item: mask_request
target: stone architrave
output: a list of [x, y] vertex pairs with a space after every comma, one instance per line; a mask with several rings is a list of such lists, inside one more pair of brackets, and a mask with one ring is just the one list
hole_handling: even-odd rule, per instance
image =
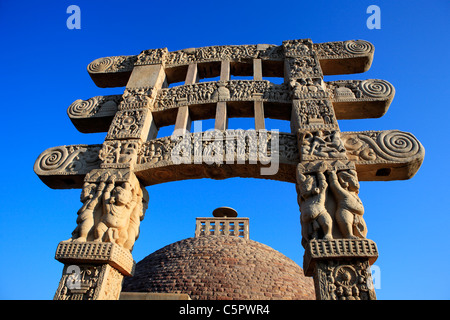
[[[304, 270], [306, 275], [314, 277], [317, 298], [325, 300], [354, 299], [375, 299], [369, 267], [376, 260], [378, 253], [375, 243], [367, 237], [367, 227], [364, 220], [365, 209], [358, 195], [361, 181], [383, 181], [409, 179], [417, 172], [424, 158], [424, 148], [412, 134], [396, 130], [351, 132], [341, 132], [337, 120], [346, 119], [379, 118], [385, 114], [395, 94], [393, 85], [382, 79], [323, 81], [323, 75], [360, 73], [369, 70], [373, 59], [374, 47], [367, 41], [359, 40], [313, 43], [310, 39], [285, 40], [281, 45], [264, 44], [191, 48], [171, 52], [166, 48], [144, 50], [137, 55], [96, 58], [86, 69], [96, 85], [103, 88], [125, 86], [124, 94], [78, 99], [69, 106], [67, 113], [75, 127], [83, 133], [107, 132], [104, 144], [59, 146], [47, 149], [36, 160], [34, 170], [41, 180], [51, 188], [80, 188], [82, 205], [77, 213], [76, 226], [70, 239], [61, 242], [54, 257], [64, 264], [63, 274], [55, 296], [57, 300], [75, 299], [84, 300], [119, 299], [123, 277], [133, 275], [134, 263], [131, 253], [148, 205], [146, 186], [172, 181], [199, 178], [225, 179], [231, 177], [251, 177], [290, 182], [296, 185], [302, 231], [302, 244], [305, 249]], [[228, 119], [234, 117], [255, 117], [255, 131], [228, 130]], [[290, 121], [291, 133], [278, 133], [265, 130], [265, 117]], [[215, 132], [190, 132], [191, 120], [215, 119]], [[157, 139], [158, 128], [174, 124], [179, 134]], [[269, 175], [261, 174], [267, 163], [276, 159], [277, 169]], [[265, 77], [285, 77], [282, 84], [270, 83]], [[231, 76], [252, 76], [253, 80], [231, 80]], [[219, 81], [199, 82], [200, 79], [219, 77]], [[170, 83], [185, 82], [169, 88]]]

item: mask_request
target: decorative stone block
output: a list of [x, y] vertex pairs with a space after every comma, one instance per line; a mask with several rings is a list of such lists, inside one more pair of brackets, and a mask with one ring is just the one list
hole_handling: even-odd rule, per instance
[[309, 241], [305, 249], [303, 270], [304, 268], [305, 275], [312, 276], [313, 274], [316, 261], [325, 260], [336, 260], [354, 258], [367, 258], [371, 266], [375, 262], [378, 257], [378, 251], [375, 242], [369, 239], [344, 239], [318, 240], [314, 239], [314, 240]]
[[84, 264], [73, 266], [75, 265], [64, 265], [63, 273], [58, 288], [55, 293], [54, 300], [119, 300], [123, 279], [124, 276], [118, 270], [107, 264], [98, 265]]
[[144, 142], [146, 140], [153, 120], [151, 113], [148, 109], [135, 109], [131, 110], [122, 110], [117, 112], [111, 124], [111, 126], [106, 137], [106, 140], [126, 139], [140, 139]]
[[135, 263], [129, 250], [127, 250], [117, 244], [111, 243], [95, 242], [91, 241], [87, 242], [75, 242], [77, 241], [67, 242], [59, 242], [55, 255], [55, 259], [65, 264], [109, 264], [126, 276], [133, 276]]
[[300, 158], [300, 161], [329, 160], [335, 160], [339, 159], [343, 160], [347, 160], [346, 150], [343, 141], [342, 142], [340, 131], [336, 130], [324, 131], [326, 130], [298, 130]]
[[314, 274], [314, 283], [317, 300], [376, 300], [376, 295], [374, 289], [369, 262], [363, 258], [354, 258], [356, 259], [333, 260], [322, 260], [317, 262]]
[[291, 120], [291, 130], [294, 134], [298, 129], [321, 130], [327, 130], [338, 129], [338, 125], [332, 104], [330, 99], [314, 100], [299, 100], [295, 99], [292, 103]]

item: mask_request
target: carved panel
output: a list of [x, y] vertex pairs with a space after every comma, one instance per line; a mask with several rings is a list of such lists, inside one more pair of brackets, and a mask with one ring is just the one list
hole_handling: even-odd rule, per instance
[[142, 51], [136, 58], [135, 66], [136, 65], [141, 65], [160, 64], [164, 64], [166, 57], [168, 53], [168, 49], [166, 48], [161, 48], [159, 49], [151, 49]]
[[238, 45], [236, 46], [215, 46], [196, 48], [192, 48], [171, 52], [168, 53], [165, 63], [169, 66], [184, 65], [192, 63], [227, 60], [234, 61], [253, 59], [258, 57], [257, 45]]
[[370, 266], [367, 259], [353, 259], [351, 260], [346, 259], [342, 260], [335, 260], [317, 261], [314, 279], [316, 291], [317, 300], [376, 300], [376, 297], [370, 270]]
[[342, 160], [334, 160], [324, 161], [320, 160], [301, 163], [297, 164], [297, 172], [304, 174], [308, 174], [312, 173], [329, 171], [332, 170], [338, 171], [345, 170], [356, 170], [355, 164], [352, 161], [340, 159]]
[[98, 96], [90, 98], [86, 100], [79, 99], [72, 103], [67, 110], [68, 116], [72, 119], [85, 118], [96, 117], [113, 116], [116, 112], [118, 110], [118, 106], [122, 99], [122, 95], [110, 95], [108, 96]]
[[81, 264], [79, 265], [65, 265], [59, 285], [54, 297], [54, 300], [118, 300], [121, 292], [123, 277], [121, 273], [109, 265], [108, 264], [98, 265]]
[[323, 100], [294, 100], [292, 103], [292, 107], [291, 126], [294, 132], [298, 129], [312, 129], [310, 130], [319, 129], [338, 129], [338, 124], [335, 116], [333, 107], [331, 103], [327, 98]]
[[136, 162], [138, 153], [140, 148], [141, 142], [140, 140], [114, 140], [112, 141], [105, 141], [102, 148], [99, 153], [99, 158], [103, 161], [100, 167], [103, 168], [129, 168], [133, 166]]
[[367, 80], [346, 80], [326, 82], [327, 90], [330, 94], [333, 101], [338, 101], [358, 99], [361, 101], [386, 100], [393, 97], [395, 93], [394, 87], [388, 81], [377, 79], [369, 79]]
[[[185, 163], [195, 163], [199, 164], [206, 163], [244, 163], [250, 161], [267, 161], [273, 154], [277, 150], [272, 150], [274, 144], [272, 132], [265, 132], [237, 130], [228, 130], [224, 132], [220, 131], [208, 131], [200, 133], [191, 133], [184, 136], [173, 137], [167, 137], [148, 141], [143, 144], [138, 156], [138, 165], [155, 166], [180, 162]], [[276, 155], [280, 161], [295, 163], [298, 159], [298, 152], [296, 147], [295, 136], [284, 134], [277, 134], [276, 139], [280, 139], [276, 144], [282, 146], [276, 153]]]
[[300, 39], [296, 40], [290, 40], [284, 41], [282, 42], [282, 46], [284, 50], [285, 57], [296, 57], [313, 54], [312, 48], [313, 42], [309, 39]]
[[101, 148], [101, 145], [72, 145], [68, 146], [63, 146], [51, 148], [44, 151], [38, 158], [35, 163], [34, 168], [35, 173], [39, 175], [82, 175], [87, 173], [91, 170], [99, 167], [101, 161], [98, 156], [98, 154]]
[[375, 131], [353, 132], [347, 132], [342, 135], [342, 140], [347, 150], [347, 155], [349, 159], [358, 163], [372, 163], [395, 162], [401, 162], [405, 159], [423, 158], [424, 152], [424, 148], [416, 138], [411, 133], [395, 130], [389, 130], [385, 131]]
[[322, 78], [323, 76], [319, 63], [317, 59], [314, 55], [308, 55], [295, 58], [285, 58], [286, 72], [286, 77], [290, 79], [309, 78]]
[[144, 87], [140, 88], [126, 88], [124, 92], [122, 100], [119, 106], [119, 110], [142, 108], [149, 106], [153, 99], [156, 95], [157, 90], [151, 87]]
[[232, 80], [225, 82], [214, 82], [198, 83], [190, 85], [186, 85], [160, 90], [155, 100], [154, 111], [159, 111], [181, 106], [185, 105], [209, 103], [214, 103], [218, 101], [253, 101], [257, 98], [264, 101], [290, 103], [290, 92], [288, 86], [284, 84], [278, 85], [265, 81]]
[[137, 58], [137, 56], [134, 55], [130, 56], [115, 56], [99, 58], [90, 63], [87, 68], [88, 72], [92, 74], [101, 73], [130, 72], [133, 68]]
[[331, 95], [325, 89], [324, 81], [320, 78], [301, 78], [297, 80], [291, 80], [290, 85], [292, 93], [292, 98], [297, 99], [322, 99], [327, 98]]
[[326, 160], [347, 159], [346, 150], [340, 136], [341, 136], [340, 132], [336, 130], [330, 131], [316, 130], [318, 131], [299, 131], [300, 161], [309, 161], [322, 159]]
[[107, 140], [121, 139], [140, 138], [144, 128], [147, 115], [149, 111], [148, 109], [135, 109], [133, 110], [124, 110], [117, 112], [106, 137]]
[[372, 44], [364, 40], [351, 40], [347, 41], [330, 42], [322, 43], [317, 43], [313, 44], [313, 48], [320, 60], [321, 59], [334, 59], [347, 58], [356, 56], [363, 55], [373, 54], [374, 48]]

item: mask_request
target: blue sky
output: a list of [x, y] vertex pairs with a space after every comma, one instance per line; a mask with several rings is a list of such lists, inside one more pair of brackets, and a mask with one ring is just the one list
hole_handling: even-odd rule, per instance
[[[450, 282], [446, 268], [450, 262], [448, 169], [445, 163], [450, 156], [446, 142], [450, 112], [447, 105], [449, 96], [450, 2], [442, 1], [200, 1], [54, 1], [24, 2], [1, 0], [0, 17], [2, 75], [0, 81], [4, 124], [0, 128], [5, 147], [0, 158], [2, 169], [0, 220], [0, 299], [52, 299], [61, 276], [63, 265], [53, 259], [57, 244], [69, 238], [75, 226], [80, 190], [52, 190], [42, 183], [33, 171], [34, 160], [47, 148], [61, 145], [102, 143], [106, 134], [82, 134], [77, 131], [66, 114], [67, 107], [74, 101], [99, 95], [122, 94], [123, 88], [102, 89], [95, 86], [85, 68], [95, 58], [117, 55], [134, 55], [145, 49], [167, 47], [170, 51], [193, 47], [266, 43], [280, 45], [283, 40], [309, 38], [316, 42], [364, 39], [375, 45], [375, 54], [371, 69], [363, 74], [326, 77], [324, 80], [380, 78], [395, 85], [396, 95], [386, 115], [378, 119], [340, 121], [341, 131], [385, 130], [396, 129], [413, 133], [426, 148], [425, 161], [416, 176], [407, 181], [361, 182], [360, 197], [365, 206], [365, 220], [369, 229], [368, 237], [377, 243], [380, 255], [375, 264], [380, 272], [380, 288], [376, 290], [378, 299], [450, 299]], [[195, 217], [211, 215], [212, 210], [220, 206], [234, 207], [242, 217], [250, 217], [250, 238], [273, 247], [301, 265], [303, 258], [296, 190], [293, 184], [263, 180], [235, 178], [219, 181], [205, 179], [176, 182], [148, 187], [150, 202], [133, 255], [136, 261], [168, 244], [194, 235]], [[81, 30], [68, 30], [66, 8], [73, 3], [81, 8]], [[373, 3], [381, 8], [381, 29], [368, 30], [366, 8]], [[268, 127], [289, 131], [289, 122], [268, 122]], [[251, 122], [244, 120], [236, 125], [248, 130]], [[205, 121], [202, 128], [207, 130], [212, 123]]]

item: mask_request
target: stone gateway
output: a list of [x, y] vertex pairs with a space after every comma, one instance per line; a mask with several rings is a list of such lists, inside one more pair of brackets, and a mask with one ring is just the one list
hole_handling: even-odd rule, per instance
[[[57, 248], [56, 259], [64, 264], [63, 275], [54, 299], [119, 299], [124, 278], [134, 275], [135, 263], [132, 257], [132, 249], [139, 236], [140, 226], [151, 198], [145, 188], [156, 184], [187, 179], [245, 177], [269, 179], [294, 183], [297, 190], [303, 246], [305, 250], [303, 270], [306, 276], [314, 277], [316, 299], [376, 299], [369, 268], [379, 255], [375, 243], [366, 237], [368, 228], [364, 219], [364, 206], [358, 195], [361, 181], [382, 181], [411, 179], [418, 170], [424, 158], [424, 147], [411, 133], [395, 130], [351, 132], [341, 132], [338, 123], [340, 119], [378, 118], [385, 114], [395, 95], [394, 85], [383, 79], [324, 81], [323, 75], [362, 73], [370, 69], [375, 47], [369, 42], [360, 40], [314, 43], [309, 39], [283, 41], [281, 45], [266, 44], [215, 46], [170, 51], [166, 48], [144, 50], [136, 55], [98, 58], [88, 65], [87, 71], [97, 86], [103, 88], [125, 86], [123, 94], [78, 99], [69, 106], [67, 113], [75, 127], [82, 133], [107, 132], [105, 142], [95, 145], [73, 145], [53, 147], [44, 151], [35, 162], [34, 171], [49, 188], [81, 188], [81, 206], [73, 220], [76, 224], [70, 239], [62, 241]], [[256, 124], [253, 131], [228, 130], [228, 119], [234, 117], [253, 117]], [[290, 121], [291, 133], [282, 133], [265, 130], [265, 117]], [[215, 118], [215, 135], [205, 132], [191, 132], [191, 121]], [[160, 127], [175, 125], [174, 135], [168, 137], [156, 138]], [[252, 76], [253, 80], [235, 80], [230, 76]], [[65, 273], [71, 265], [78, 265], [77, 273]], [[271, 77], [284, 78], [283, 84], [271, 83]], [[66, 286], [76, 277], [76, 286]], [[217, 76], [219, 81], [206, 81]], [[184, 84], [169, 87], [178, 81]]]

